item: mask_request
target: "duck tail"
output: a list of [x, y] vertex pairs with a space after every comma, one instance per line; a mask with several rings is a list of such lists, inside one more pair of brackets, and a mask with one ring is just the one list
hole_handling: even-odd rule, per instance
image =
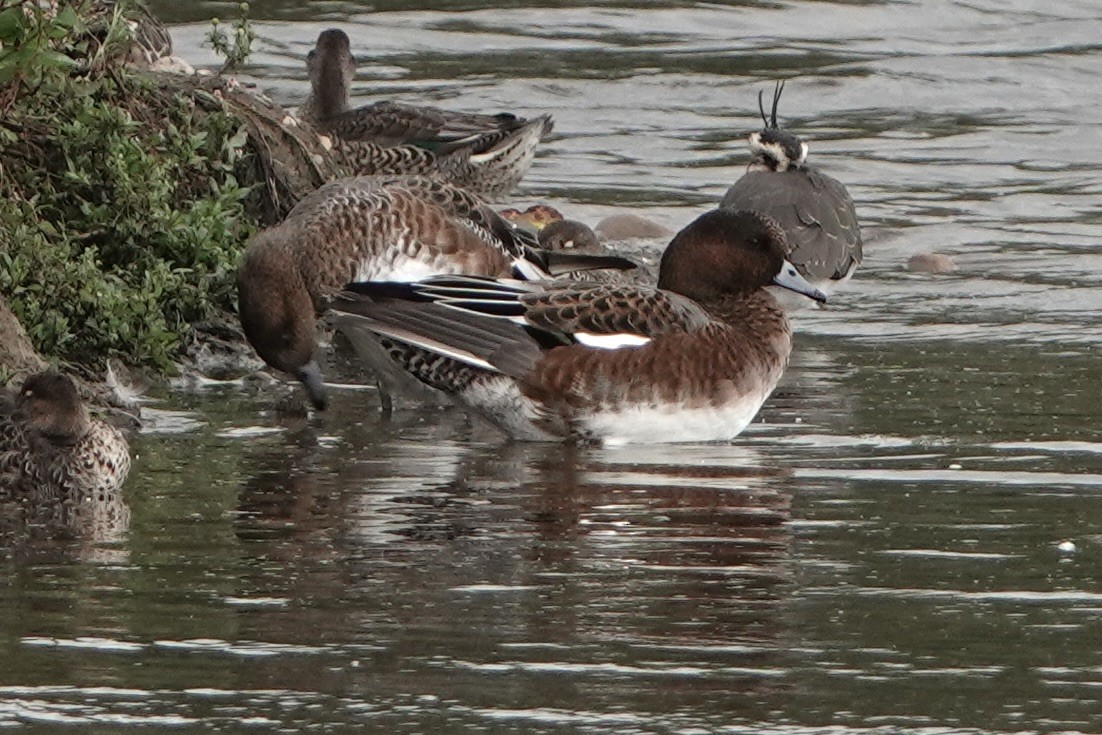
[[488, 139], [470, 151], [464, 166], [467, 170], [468, 185], [473, 185], [483, 194], [491, 197], [503, 194], [513, 189], [528, 171], [534, 159], [536, 147], [554, 128], [550, 115], [542, 115], [526, 122], [514, 130], [492, 134], [495, 140]]
[[553, 121], [550, 115], [542, 115], [522, 123], [513, 129], [498, 131], [485, 135], [479, 143], [472, 147], [470, 161], [475, 164], [487, 164], [496, 160], [504, 163], [505, 159], [518, 158], [525, 156], [531, 157], [537, 144], [553, 131]]

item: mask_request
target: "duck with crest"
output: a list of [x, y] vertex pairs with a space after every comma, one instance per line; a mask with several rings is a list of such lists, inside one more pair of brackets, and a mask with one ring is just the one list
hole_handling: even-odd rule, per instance
[[408, 174], [438, 177], [487, 197], [497, 197], [514, 189], [533, 162], [536, 145], [553, 130], [551, 118], [545, 115], [528, 120], [510, 113], [470, 114], [384, 101], [351, 110], [349, 100], [356, 67], [347, 34], [337, 28], [323, 31], [306, 60], [312, 90], [300, 109], [300, 116], [331, 137], [345, 160], [350, 173], [362, 175]]
[[589, 268], [631, 268], [634, 264], [621, 258], [540, 250], [534, 239], [499, 216], [483, 200], [464, 189], [430, 178], [397, 176], [342, 179], [325, 185], [301, 200], [281, 224], [256, 234], [245, 251], [237, 275], [239, 314], [246, 337], [266, 363], [301, 380], [314, 407], [325, 408], [326, 398], [321, 373], [314, 356], [318, 346], [318, 317], [347, 282], [369, 280], [412, 281], [433, 275], [461, 274], [540, 279]]
[[524, 440], [569, 440], [585, 442], [688, 442], [732, 439], [748, 425], [781, 377], [791, 349], [791, 332], [783, 309], [765, 287], [773, 283], [818, 300], [826, 299], [785, 260], [785, 233], [773, 219], [755, 212], [716, 210], [700, 216], [675, 236], [663, 255], [657, 287], [510, 282], [492, 279], [442, 277], [404, 284], [372, 282], [350, 284], [330, 308], [358, 320], [360, 327], [388, 339], [392, 356], [423, 382], [446, 392], [513, 437]]
[[[777, 109], [785, 83], [781, 82], [775, 86], [770, 117], [766, 116], [762, 92], [757, 95], [764, 128], [749, 135], [752, 157], [746, 173], [726, 192], [720, 206], [725, 209], [749, 209], [764, 213], [774, 218], [785, 231], [789, 247], [788, 258], [813, 285], [827, 293], [849, 280], [862, 259], [862, 239], [853, 201], [842, 183], [807, 164], [808, 146], [800, 138], [777, 124]], [[805, 299], [785, 299], [786, 305], [799, 306], [811, 304]]]

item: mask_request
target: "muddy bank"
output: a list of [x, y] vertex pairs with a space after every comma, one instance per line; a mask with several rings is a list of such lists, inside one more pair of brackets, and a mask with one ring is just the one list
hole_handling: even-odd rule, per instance
[[26, 375], [40, 370], [46, 367], [47, 363], [35, 350], [22, 326], [11, 310], [5, 298], [0, 293], [0, 369], [5, 378], [20, 379]]

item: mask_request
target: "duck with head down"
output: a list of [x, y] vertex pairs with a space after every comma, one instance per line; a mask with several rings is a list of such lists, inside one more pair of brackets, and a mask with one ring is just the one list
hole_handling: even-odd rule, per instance
[[591, 228], [579, 221], [567, 219], [555, 208], [544, 204], [534, 204], [522, 212], [514, 208], [499, 211], [502, 216], [520, 226], [533, 230], [537, 234], [540, 246], [548, 250], [572, 250], [576, 252], [600, 252], [600, 242]]
[[531, 166], [537, 144], [553, 130], [550, 116], [545, 115], [529, 120], [507, 112], [492, 115], [461, 113], [385, 101], [351, 109], [349, 99], [356, 68], [348, 36], [337, 28], [322, 32], [306, 61], [312, 90], [300, 109], [300, 116], [334, 139], [335, 145], [344, 156], [351, 173], [363, 175], [390, 174], [428, 175], [459, 185], [483, 196], [500, 196], [512, 190]]
[[329, 183], [302, 200], [281, 224], [256, 234], [247, 248], [237, 272], [239, 312], [246, 337], [266, 363], [301, 380], [314, 407], [325, 408], [326, 398], [319, 367], [313, 358], [318, 346], [318, 316], [325, 311], [329, 299], [348, 282], [365, 280], [410, 281], [433, 275], [452, 274], [539, 278], [578, 268], [631, 267], [624, 259], [545, 252], [533, 247], [534, 243], [467, 190], [427, 178], [397, 176], [344, 179]]
[[333, 303], [332, 309], [358, 319], [360, 327], [390, 338], [396, 344], [391, 354], [420, 380], [448, 393], [517, 439], [568, 440], [616, 443], [728, 440], [743, 431], [780, 379], [791, 349], [791, 333], [784, 311], [765, 287], [774, 284], [821, 301], [826, 298], [785, 260], [785, 234], [773, 219], [755, 212], [717, 210], [702, 215], [676, 235], [663, 255], [657, 288], [621, 285], [586, 286], [562, 283], [509, 283], [487, 279], [436, 277], [398, 287], [393, 284], [356, 283]]

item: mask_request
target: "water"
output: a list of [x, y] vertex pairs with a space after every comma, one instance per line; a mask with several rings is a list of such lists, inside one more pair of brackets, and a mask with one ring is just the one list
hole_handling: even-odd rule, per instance
[[[1102, 727], [1102, 564], [1102, 287], [1102, 259], [1094, 238], [1100, 219], [1102, 24], [1094, 2], [762, 3], [480, 3], [313, 3], [307, 21], [301, 3], [254, 3], [261, 48], [248, 75], [270, 96], [293, 105], [306, 93], [302, 58], [320, 30], [336, 24], [348, 30], [361, 63], [358, 92], [465, 108], [555, 113], [557, 137], [543, 149], [515, 202], [548, 201], [583, 221], [630, 209], [677, 228], [718, 200], [745, 164], [744, 135], [757, 126], [756, 93], [787, 77], [781, 119], [810, 140], [813, 161], [849, 186], [866, 231], [866, 261], [853, 283], [826, 310], [800, 315], [794, 365], [756, 424], [730, 446], [642, 447], [608, 450], [508, 443], [454, 411], [414, 411], [383, 421], [371, 391], [342, 389], [333, 412], [307, 421], [282, 419], [253, 391], [234, 384], [162, 395], [152, 426], [132, 440], [137, 459], [125, 493], [134, 515], [124, 542], [5, 543], [0, 590], [0, 725], [18, 731], [242, 731], [784, 733], [1098, 732]], [[201, 64], [215, 61], [199, 44], [210, 15], [231, 16], [233, 3], [158, 3], [182, 55]], [[959, 270], [941, 277], [907, 273], [910, 255], [934, 251], [953, 255]]]

